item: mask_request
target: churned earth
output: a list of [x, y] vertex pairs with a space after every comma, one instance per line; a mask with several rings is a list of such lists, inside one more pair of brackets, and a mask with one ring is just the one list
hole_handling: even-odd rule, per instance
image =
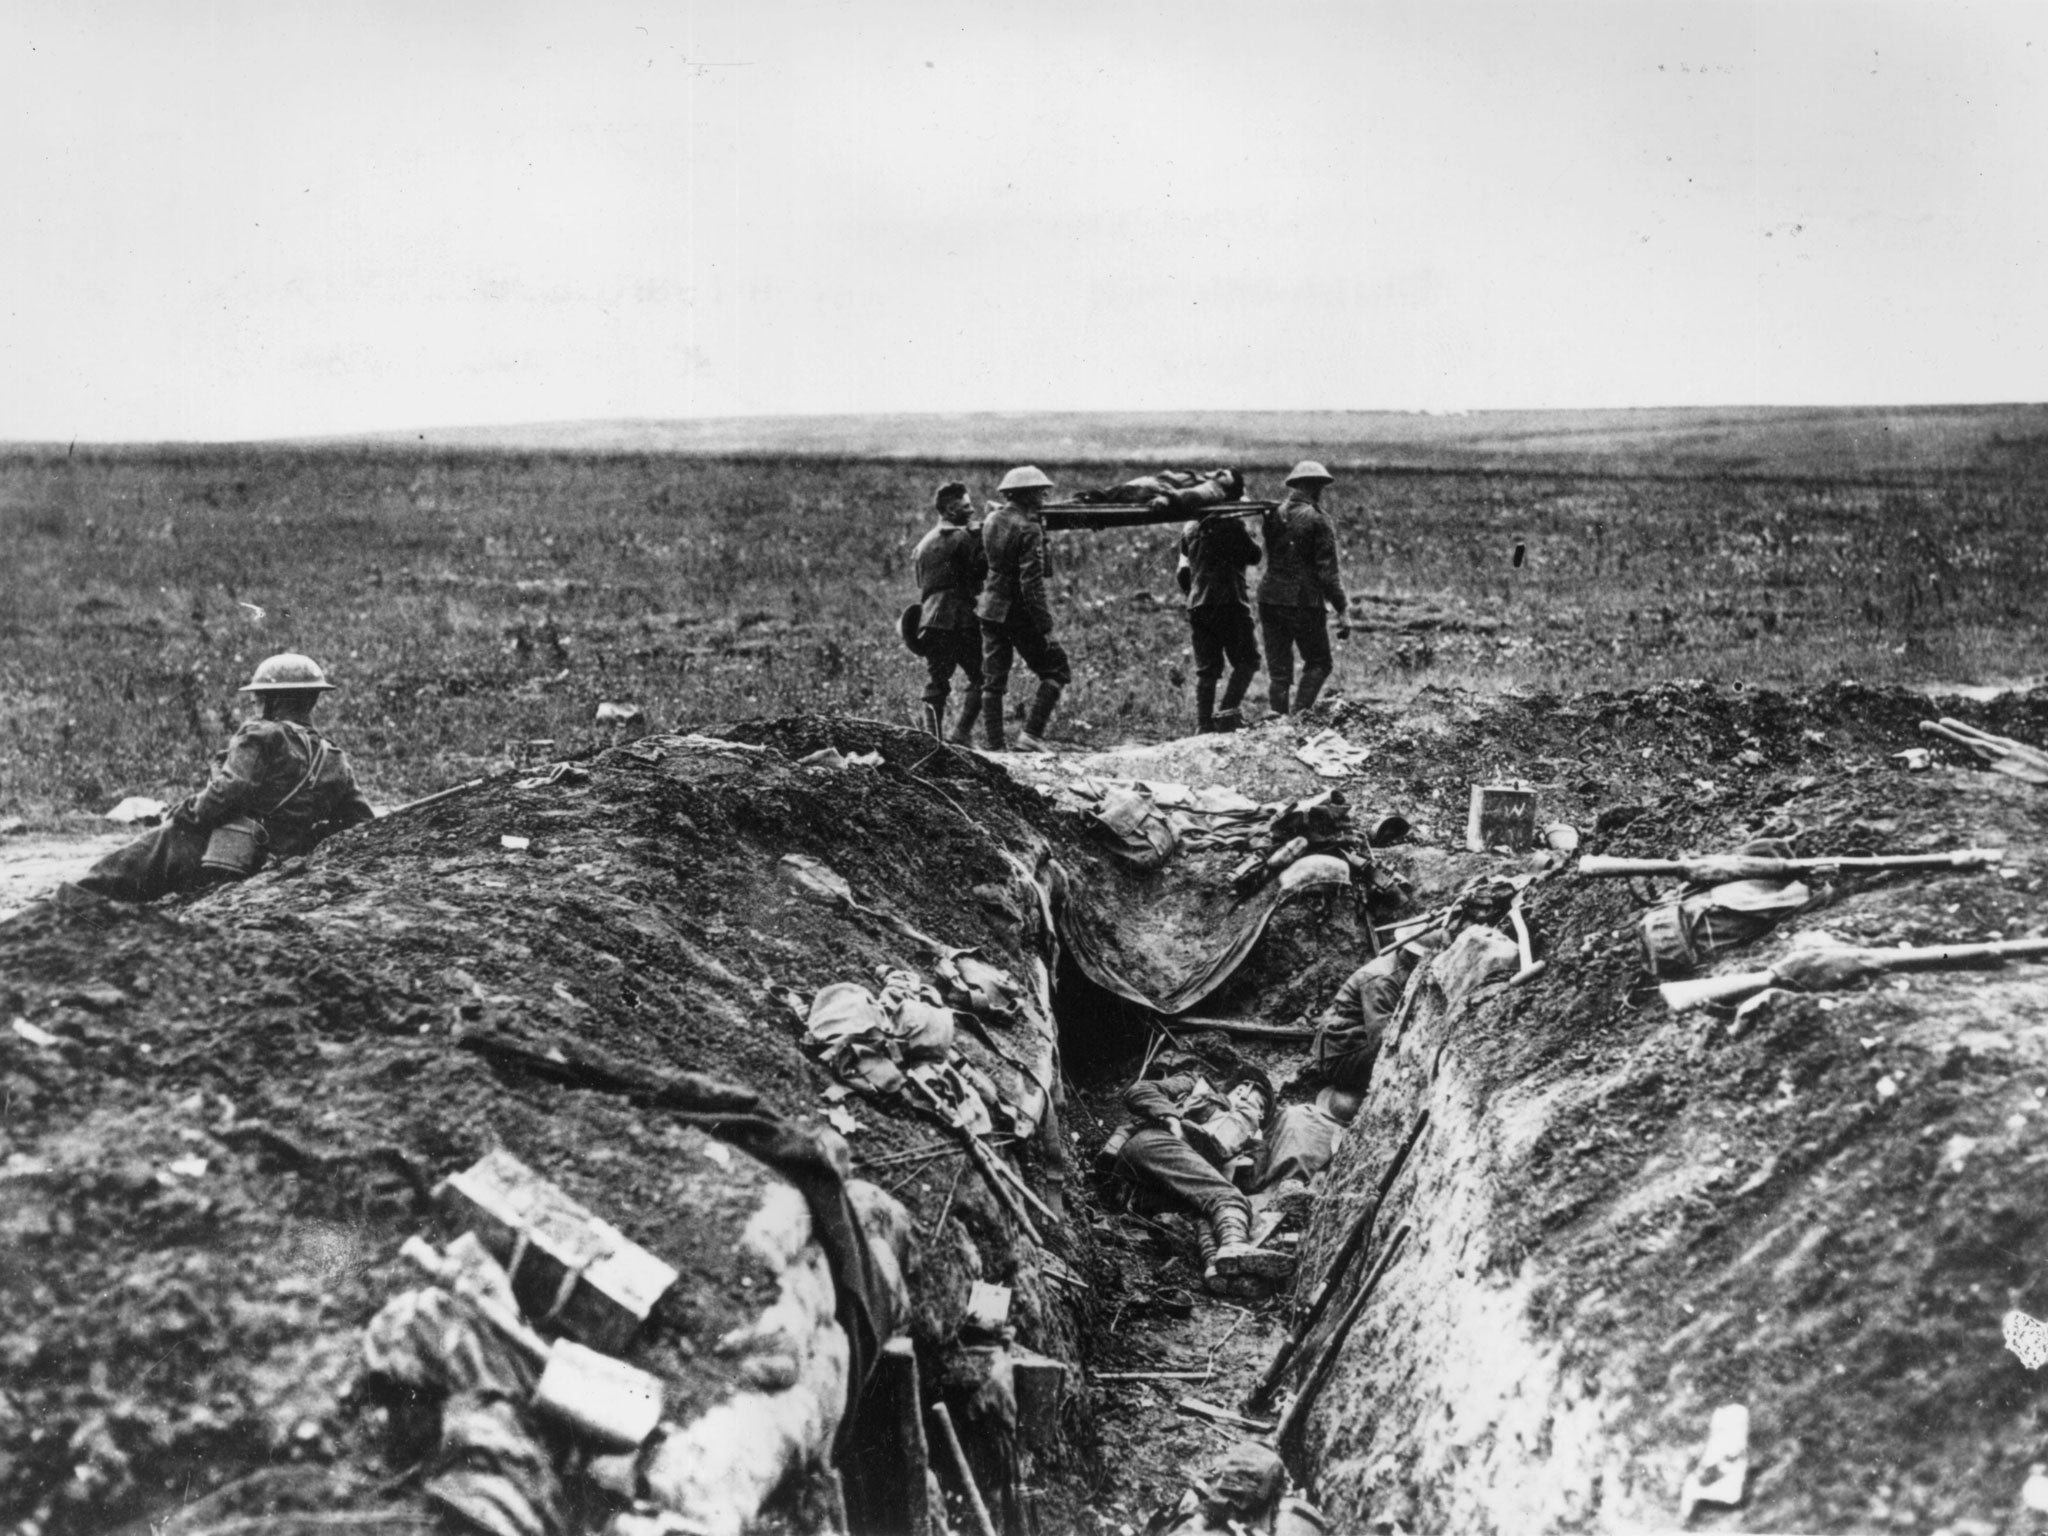
[[[237, 888], [141, 911], [31, 905], [1, 928], [0, 1035], [0, 1519], [44, 1536], [181, 1520], [186, 1531], [273, 1507], [396, 1509], [419, 1452], [361, 1378], [360, 1328], [406, 1277], [396, 1256], [434, 1180], [506, 1146], [684, 1272], [637, 1353], [685, 1411], [731, 1385], [713, 1342], [760, 1299], [730, 1235], [766, 1174], [623, 1097], [534, 1069], [551, 1056], [731, 1079], [801, 1126], [851, 1113], [854, 1168], [893, 1188], [919, 1230], [908, 1330], [939, 1393], [972, 1278], [1009, 1284], [1020, 1342], [1077, 1367], [1060, 1427], [997, 1510], [1012, 1531], [1134, 1528], [1236, 1431], [1176, 1411], [1185, 1396], [1236, 1409], [1287, 1328], [1287, 1305], [1202, 1298], [1184, 1233], [1126, 1211], [1092, 1166], [1156, 1019], [1058, 961], [1046, 969], [1061, 1038], [1059, 1109], [1039, 1136], [1004, 1150], [1059, 1216], [1033, 1244], [953, 1146], [927, 1125], [849, 1097], [801, 1050], [798, 1005], [825, 984], [932, 962], [906, 927], [1032, 978], [1049, 953], [1038, 892], [1119, 912], [1142, 907], [1147, 891], [1045, 795], [1078, 773], [1233, 786], [1268, 801], [1326, 788], [1292, 754], [1309, 732], [1333, 727], [1370, 755], [1344, 788], [1358, 822], [1399, 811], [1415, 832], [1375, 854], [1392, 888], [1370, 916], [1427, 909], [1479, 874], [1537, 874], [1525, 900], [1547, 972], [1518, 987], [1483, 986], [1460, 1011], [1421, 1006], [1384, 1066], [1301, 1246], [1307, 1283], [1422, 1107], [1433, 1119], [1375, 1230], [1411, 1232], [1289, 1459], [1340, 1530], [1601, 1530], [1674, 1523], [1713, 1408], [1739, 1402], [1751, 1412], [1747, 1501], [1693, 1522], [1728, 1529], [2019, 1531], [2028, 1464], [2048, 1459], [2031, 1376], [2001, 1340], [2008, 1309], [2048, 1315], [2048, 1216], [2032, 1131], [2048, 1113], [2047, 970], [1923, 973], [1748, 1014], [1670, 1014], [1644, 984], [1633, 930], [1646, 890], [1462, 846], [1467, 786], [1517, 777], [1594, 852], [1656, 857], [1782, 835], [1803, 855], [2000, 846], [2000, 870], [1840, 882], [1828, 903], [1722, 963], [1746, 970], [1815, 929], [1866, 945], [2042, 934], [2042, 793], [1937, 754], [1926, 773], [1893, 760], [1937, 713], [2036, 743], [2048, 737], [2048, 691], [1963, 701], [1840, 685], [1803, 697], [1677, 683], [1633, 693], [1491, 699], [1431, 690], [1397, 710], [1346, 702], [1229, 737], [999, 763], [871, 722], [805, 717], [617, 747], [531, 788], [513, 778], [358, 831]], [[1239, 973], [1193, 1011], [1285, 1023], [1319, 1006], [1365, 950], [1362, 913], [1323, 900], [1280, 909]], [[883, 918], [808, 902], [776, 873], [789, 852], [825, 861]], [[823, 1504], [799, 1477], [762, 1528], [822, 1530]], [[878, 768], [800, 766], [822, 746], [881, 753]], [[1298, 1053], [1235, 1042], [1285, 1083]], [[994, 1433], [950, 1396], [975, 1447]], [[995, 1045], [1029, 1058], [1029, 1028]]]

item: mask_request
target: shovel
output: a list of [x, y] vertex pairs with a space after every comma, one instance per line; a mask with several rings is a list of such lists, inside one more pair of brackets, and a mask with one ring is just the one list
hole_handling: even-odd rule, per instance
[[433, 1279], [451, 1289], [487, 1323], [542, 1371], [530, 1407], [603, 1454], [637, 1450], [657, 1428], [663, 1407], [664, 1382], [652, 1374], [566, 1339], [549, 1344], [506, 1308], [460, 1276], [459, 1268], [417, 1235], [405, 1241], [400, 1254]]

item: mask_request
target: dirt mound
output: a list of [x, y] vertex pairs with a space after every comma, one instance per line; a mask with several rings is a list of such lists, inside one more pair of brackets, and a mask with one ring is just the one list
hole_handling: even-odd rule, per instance
[[[151, 911], [35, 909], [0, 926], [0, 1072], [0, 1514], [46, 1536], [156, 1519], [232, 1486], [204, 1509], [387, 1507], [422, 1449], [411, 1417], [363, 1387], [359, 1330], [408, 1276], [395, 1257], [433, 1181], [502, 1145], [683, 1271], [634, 1358], [670, 1380], [673, 1418], [732, 1391], [736, 1365], [711, 1345], [754, 1315], [768, 1281], [738, 1246], [775, 1173], [570, 1068], [731, 1078], [801, 1128], [851, 1113], [854, 1168], [893, 1188], [920, 1231], [908, 1329], [995, 1485], [985, 1395], [953, 1350], [970, 1280], [1008, 1284], [1021, 1343], [1074, 1363], [1192, 1370], [1201, 1396], [1235, 1405], [1286, 1326], [1284, 1307], [1175, 1309], [1191, 1256], [1173, 1231], [1102, 1214], [1080, 1163], [1106, 1136], [1153, 1019], [1050, 957], [1042, 892], [1112, 924], [1148, 889], [1074, 818], [988, 759], [869, 721], [802, 717], [641, 741], [363, 828], [241, 886]], [[1263, 801], [1324, 788], [1292, 754], [1311, 731], [1334, 727], [1371, 754], [1346, 790], [1357, 818], [1399, 810], [1419, 831], [1378, 861], [1420, 911], [1479, 874], [1540, 873], [1526, 900], [1549, 971], [1455, 1013], [1421, 1009], [1384, 1069], [1305, 1245], [1308, 1275], [1423, 1104], [1435, 1119], [1380, 1226], [1413, 1233], [1311, 1420], [1299, 1468], [1343, 1528], [1608, 1528], [1669, 1521], [1715, 1406], [1751, 1409], [1749, 1492], [1741, 1524], [1832, 1530], [2004, 1518], [2039, 1444], [2030, 1380], [1999, 1338], [2008, 1308], [2047, 1314], [2048, 1203], [2027, 1193], [2048, 1080], [2039, 970], [1917, 976], [1827, 997], [1786, 995], [1746, 1018], [1668, 1014], [1642, 989], [1632, 888], [1461, 847], [1467, 785], [1519, 777], [1596, 852], [1650, 856], [1780, 835], [1803, 855], [1999, 845], [2001, 872], [1858, 880], [1737, 958], [1758, 964], [1810, 929], [1873, 945], [2041, 932], [2041, 795], [1945, 756], [1918, 775], [1891, 760], [1936, 713], [2036, 742], [2048, 735], [2048, 692], [1969, 704], [1842, 686], [1804, 697], [1676, 684], [1634, 694], [1503, 699], [1431, 691], [1400, 716], [1348, 703], [1230, 737], [1018, 766], [1049, 789], [1075, 771], [1234, 786]], [[1040, 1250], [944, 1136], [837, 1087], [800, 1047], [799, 1007], [824, 985], [934, 964], [919, 935], [979, 953], [1037, 989], [1056, 977], [1066, 1065], [1083, 1080], [1034, 1138], [1006, 1150], [1061, 1218]], [[1233, 1431], [1173, 1414], [1185, 1381], [1077, 1383], [1071, 1409], [998, 1515], [1015, 1530], [1114, 1529]], [[1368, 944], [1356, 906], [1286, 905], [1202, 1012], [1283, 1021], [1320, 1006]], [[993, 1078], [1033, 1069], [1054, 1044], [1045, 1020], [961, 1049]], [[777, 871], [790, 852], [831, 865], [867, 912], [804, 900]], [[770, 1524], [818, 1529], [820, 1494], [798, 1480]], [[1284, 1085], [1299, 1052], [1240, 1043]], [[878, 765], [803, 766], [822, 749]]]
[[[1470, 1010], [1413, 1027], [1344, 1156], [1350, 1195], [1325, 1206], [1315, 1240], [1325, 1245], [1425, 1105], [1435, 1122], [1381, 1227], [1408, 1222], [1414, 1235], [1353, 1341], [1309, 1436], [1321, 1494], [1351, 1522], [1468, 1530], [1625, 1528], [1674, 1520], [1716, 1406], [1744, 1404], [1751, 1421], [1747, 1501], [1738, 1515], [1703, 1507], [1699, 1522], [1777, 1529], [1919, 1529], [1970, 1518], [2000, 1529], [2041, 1446], [2033, 1381], [2002, 1342], [2007, 1310], [2048, 1310], [2048, 1204], [2030, 1194], [2034, 1124], [2048, 1095], [2048, 1051], [2037, 1036], [2048, 989], [2038, 968], [1916, 975], [1830, 996], [1779, 993], [1758, 1015], [1672, 1014], [1645, 987], [1634, 924], [1642, 905], [1626, 884], [1557, 874], [1534, 886], [1526, 904], [1551, 964], [1536, 983], [1486, 989]], [[1887, 754], [1922, 742], [1914, 723], [1936, 711], [1913, 696], [1839, 687], [1805, 699], [1677, 687], [1618, 698], [1527, 701], [1411, 734], [1402, 748], [1418, 764], [1475, 749], [1555, 773], [1565, 805], [1614, 800], [1586, 851], [1654, 858], [1781, 835], [1803, 856], [1995, 846], [2007, 854], [1999, 871], [1841, 880], [1828, 902], [1727, 963], [1750, 970], [1816, 929], [1867, 946], [2041, 934], [2047, 799], [2009, 780], [1968, 769], [1909, 774]], [[1972, 718], [1999, 733], [2040, 740], [2048, 697], [2001, 699]]]
[[[872, 980], [878, 967], [930, 964], [888, 923], [804, 901], [776, 876], [781, 856], [798, 850], [837, 868], [867, 905], [1026, 976], [1038, 959], [1034, 915], [1009, 854], [1045, 846], [1037, 799], [964, 756], [909, 773], [910, 734], [798, 721], [753, 732], [791, 747], [882, 748], [882, 768], [804, 769], [781, 751], [707, 741], [640, 741], [524, 787], [507, 780], [353, 833], [243, 885], [167, 910], [36, 908], [0, 928], [5, 1012], [25, 1027], [0, 1032], [7, 1264], [0, 1271], [0, 1511], [50, 1536], [152, 1517], [279, 1461], [322, 1470], [319, 1504], [358, 1501], [419, 1454], [390, 1410], [362, 1390], [358, 1331], [385, 1298], [415, 1282], [395, 1257], [433, 1181], [502, 1145], [683, 1272], [635, 1358], [667, 1377], [678, 1421], [731, 1388], [737, 1365], [710, 1346], [758, 1312], [764, 1279], [740, 1257], [739, 1234], [772, 1175], [698, 1130], [549, 1069], [592, 1057], [623, 1073], [707, 1072], [745, 1085], [798, 1126], [818, 1126], [831, 1078], [800, 1051], [798, 1002], [831, 981]], [[988, 1191], [971, 1176], [946, 1193], [957, 1158], [882, 1172], [927, 1228], [912, 1331], [931, 1349], [951, 1341], [970, 1278], [1014, 1282], [1023, 1341], [1072, 1358], [1075, 1309], [1041, 1285]], [[940, 1141], [929, 1128], [853, 1101], [855, 1171]], [[992, 1076], [1013, 1070], [970, 1040]]]

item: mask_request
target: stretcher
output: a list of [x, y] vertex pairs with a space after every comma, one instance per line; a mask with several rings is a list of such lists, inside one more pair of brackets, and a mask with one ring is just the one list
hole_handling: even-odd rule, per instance
[[1277, 509], [1278, 502], [1260, 500], [1210, 504], [1201, 508], [1175, 505], [1063, 502], [1048, 502], [1042, 507], [1043, 525], [1047, 531], [1087, 531], [1113, 528], [1178, 524], [1210, 516], [1240, 517], [1258, 515]]

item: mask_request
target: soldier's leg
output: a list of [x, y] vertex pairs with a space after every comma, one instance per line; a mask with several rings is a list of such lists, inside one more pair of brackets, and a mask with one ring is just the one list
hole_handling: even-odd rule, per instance
[[1188, 610], [1191, 644], [1195, 662], [1196, 723], [1198, 733], [1208, 733], [1214, 729], [1214, 707], [1217, 685], [1223, 669], [1224, 648], [1218, 620], [1227, 617], [1227, 609], [1220, 604]]
[[981, 627], [983, 650], [983, 695], [982, 710], [988, 746], [999, 751], [1005, 748], [1004, 697], [1012, 665], [1013, 645], [1006, 624], [984, 622]]
[[1223, 611], [1226, 616], [1222, 639], [1224, 651], [1231, 668], [1219, 711], [1228, 717], [1235, 715], [1260, 664], [1260, 653], [1249, 609], [1231, 603]]
[[1269, 681], [1269, 701], [1275, 714], [1285, 715], [1288, 711], [1290, 691], [1293, 683], [1293, 663], [1291, 629], [1288, 621], [1291, 610], [1276, 605], [1260, 604], [1260, 624], [1265, 647]]
[[947, 739], [957, 744], [965, 744], [971, 741], [972, 729], [983, 708], [983, 676], [980, 634], [972, 630], [961, 630], [952, 633], [962, 677], [962, 709], [957, 724]]
[[1064, 690], [1071, 680], [1071, 664], [1063, 646], [1053, 637], [1034, 630], [1025, 630], [1018, 635], [1018, 648], [1039, 680], [1025, 727], [1025, 734], [1033, 738], [1041, 738], [1048, 727], [1050, 718]]
[[198, 889], [215, 882], [215, 877], [201, 865], [207, 844], [207, 833], [190, 830], [170, 821], [100, 859], [76, 884], [86, 891], [119, 902], [144, 903], [174, 892]]
[[924, 659], [927, 669], [927, 681], [922, 695], [924, 725], [934, 736], [938, 735], [944, 718], [950, 691], [950, 679], [956, 665], [956, 651], [953, 641], [953, 631], [925, 631], [925, 647]]
[[1296, 610], [1295, 638], [1301, 650], [1303, 666], [1294, 705], [1296, 713], [1307, 710], [1313, 704], [1332, 671], [1333, 661], [1325, 613], [1319, 608]]
[[1212, 1222], [1234, 1210], [1248, 1220], [1250, 1207], [1247, 1198], [1194, 1148], [1161, 1127], [1145, 1126], [1134, 1131], [1118, 1155], [1118, 1170], [1199, 1218]]

